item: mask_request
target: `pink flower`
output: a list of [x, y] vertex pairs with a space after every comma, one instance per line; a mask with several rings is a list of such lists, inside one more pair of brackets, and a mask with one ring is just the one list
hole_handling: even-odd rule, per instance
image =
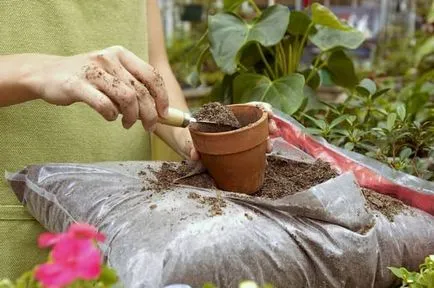
[[73, 224], [66, 233], [57, 234], [45, 233], [39, 237], [38, 241], [39, 247], [45, 247], [54, 246], [51, 252], [51, 261], [37, 267], [35, 275], [36, 279], [42, 283], [44, 287], [54, 288], [63, 287], [79, 279], [86, 280], [94, 280], [98, 278], [101, 272], [102, 259], [99, 251], [96, 246], [94, 241], [103, 241], [105, 237], [101, 234], [97, 232], [95, 228], [87, 224]]
[[92, 239], [101, 242], [105, 241], [105, 236], [97, 231], [95, 227], [85, 223], [76, 223], [71, 225], [66, 233], [55, 234], [47, 232], [48, 233], [43, 233], [39, 236], [38, 240], [38, 244], [40, 248], [44, 248], [52, 246], [59, 242], [59, 241], [65, 237], [81, 238], [88, 239]]

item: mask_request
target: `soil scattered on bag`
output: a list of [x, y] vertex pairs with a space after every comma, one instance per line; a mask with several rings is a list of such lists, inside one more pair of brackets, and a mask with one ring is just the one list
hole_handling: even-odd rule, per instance
[[223, 199], [219, 193], [222, 193], [220, 192], [221, 191], [217, 192], [217, 197], [213, 197], [203, 196], [199, 194], [194, 192], [190, 192], [188, 196], [189, 199], [193, 199], [200, 203], [201, 204], [209, 206], [209, 212], [211, 217], [218, 215], [222, 215], [223, 214], [223, 210], [222, 208], [226, 207], [226, 203]]
[[215, 123], [219, 125], [223, 125], [233, 127], [233, 129], [240, 128], [241, 126], [238, 120], [232, 111], [228, 107], [217, 102], [212, 102], [202, 106], [199, 111], [194, 114], [194, 118], [198, 121], [202, 121]]
[[390, 222], [393, 222], [395, 216], [407, 209], [406, 205], [401, 201], [392, 197], [370, 190], [371, 189], [362, 188], [363, 195], [367, 201], [366, 205], [368, 209], [374, 210], [379, 212], [387, 217]]
[[[270, 199], [279, 199], [289, 195], [304, 191], [312, 187], [325, 182], [338, 176], [337, 172], [331, 168], [329, 164], [319, 160], [313, 163], [309, 163], [299, 162], [274, 156], [268, 156], [267, 159], [268, 164], [266, 170], [264, 184], [260, 191], [250, 196], [241, 194], [237, 195], [248, 197], [256, 197]], [[394, 216], [407, 209], [405, 205], [400, 200], [366, 189], [362, 189], [364, 195], [367, 201], [367, 208], [380, 212], [384, 215], [392, 222]], [[158, 180], [151, 186], [158, 191], [166, 191], [175, 185], [173, 181], [189, 174], [189, 169], [186, 162], [182, 162], [180, 166], [172, 163], [163, 163], [161, 169], [153, 172]], [[187, 185], [200, 188], [217, 189], [213, 179], [208, 173], [202, 173], [178, 180], [177, 184]], [[201, 204], [207, 204], [210, 208], [209, 212], [212, 216], [221, 215], [222, 209], [227, 205], [222, 197], [205, 197], [193, 192], [189, 196], [190, 199], [195, 199]]]

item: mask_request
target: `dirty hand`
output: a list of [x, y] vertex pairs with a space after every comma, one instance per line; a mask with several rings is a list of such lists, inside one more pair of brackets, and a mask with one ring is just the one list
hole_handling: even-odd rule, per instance
[[153, 131], [156, 126], [158, 116], [165, 117], [167, 113], [168, 103], [168, 97], [162, 78], [154, 68], [126, 49], [119, 46], [115, 46], [103, 50], [66, 57], [56, 56], [42, 56], [39, 64], [31, 66], [29, 76], [30, 89], [37, 97], [55, 105], [69, 105], [79, 101], [87, 104], [103, 116], [107, 121], [117, 120], [118, 114], [123, 114], [122, 123], [124, 128], [129, 129], [137, 120], [141, 120], [143, 126], [146, 130]]
[[[183, 137], [181, 136], [183, 144], [183, 151], [186, 151], [187, 155], [189, 155], [191, 160], [196, 160], [194, 161], [200, 160], [200, 156], [196, 149], [194, 148], [190, 133], [189, 133], [188, 129], [184, 129]], [[247, 104], [259, 107], [268, 113], [269, 125], [269, 135], [277, 134], [278, 130], [277, 126], [275, 122], [272, 118], [273, 118], [272, 106], [270, 104], [262, 102], [249, 102]], [[268, 139], [267, 146], [267, 153], [270, 153], [272, 150], [272, 146], [271, 141], [272, 140]]]

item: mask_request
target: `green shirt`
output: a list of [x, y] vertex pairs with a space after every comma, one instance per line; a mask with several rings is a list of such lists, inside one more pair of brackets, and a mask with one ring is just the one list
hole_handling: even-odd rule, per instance
[[[80, 103], [65, 107], [51, 105], [39, 100], [12, 106], [0, 108], [0, 175], [4, 175], [4, 171], [15, 171], [29, 164], [49, 162], [89, 162], [119, 160], [144, 160], [150, 158], [149, 138], [139, 121], [129, 130], [124, 129], [119, 121], [109, 122], [85, 104]], [[0, 54], [10, 54], [34, 52], [61, 55], [69, 55], [103, 49], [115, 45], [121, 45], [130, 50], [143, 59], [147, 60], [146, 2], [142, 0], [9, 0], [0, 2]], [[0, 177], [0, 204], [16, 204], [15, 196], [10, 192], [5, 182], [4, 177]], [[0, 220], [2, 217], [2, 210], [0, 206]]]
[[[46, 259], [46, 252], [36, 248], [36, 236], [44, 230], [25, 211], [8, 187], [3, 176], [5, 171], [14, 172], [29, 164], [54, 162], [93, 162], [119, 160], [142, 160], [150, 158], [149, 137], [138, 121], [130, 130], [123, 129], [120, 121], [108, 122], [85, 104], [75, 104], [68, 107], [59, 107], [40, 101], [33, 101], [0, 109], [0, 279], [4, 277], [14, 278]], [[115, 45], [122, 45], [146, 61], [147, 55], [146, 0], [0, 0], [0, 54], [39, 53], [69, 55], [103, 49]]]

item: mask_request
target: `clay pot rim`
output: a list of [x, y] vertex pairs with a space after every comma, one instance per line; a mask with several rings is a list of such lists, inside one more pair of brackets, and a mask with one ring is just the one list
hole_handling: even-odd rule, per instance
[[252, 108], [260, 110], [262, 112], [262, 116], [256, 121], [249, 124], [248, 125], [234, 130], [222, 132], [202, 132], [191, 127], [189, 127], [189, 130], [194, 133], [198, 135], [216, 136], [229, 135], [239, 133], [246, 130], [255, 128], [255, 127], [259, 126], [262, 122], [268, 118], [268, 113], [262, 109], [256, 106], [245, 104], [232, 104], [226, 106], [231, 107], [252, 107]]

